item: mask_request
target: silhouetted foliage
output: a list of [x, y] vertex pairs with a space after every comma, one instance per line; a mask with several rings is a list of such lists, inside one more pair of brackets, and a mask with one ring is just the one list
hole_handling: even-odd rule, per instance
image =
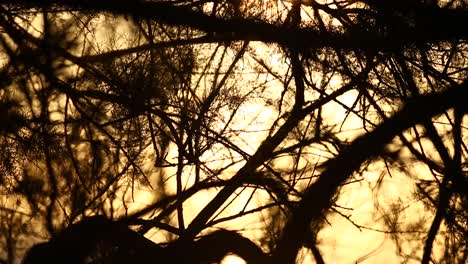
[[348, 235], [339, 229], [341, 219], [361, 231], [370, 231], [391, 239], [396, 261], [430, 263], [467, 263], [468, 189], [466, 131], [467, 98], [468, 4], [465, 0], [422, 1], [418, 0], [270, 1], [224, 0], [208, 1], [52, 0], [0, 1], [0, 263], [159, 263], [168, 258], [177, 263], [215, 263], [232, 253], [251, 263], [359, 262], [367, 258], [379, 258], [377, 251], [366, 247], [342, 260], [337, 256], [345, 249], [330, 242]]

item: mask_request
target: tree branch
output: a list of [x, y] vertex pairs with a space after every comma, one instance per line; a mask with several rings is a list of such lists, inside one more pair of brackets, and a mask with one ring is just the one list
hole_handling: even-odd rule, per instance
[[[27, 8], [62, 6], [85, 12], [110, 12], [115, 14], [128, 15], [140, 18], [150, 19], [176, 26], [186, 26], [203, 31], [220, 34], [224, 42], [241, 40], [248, 41], [260, 41], [268, 43], [277, 43], [286, 47], [295, 48], [299, 51], [306, 51], [311, 48], [332, 47], [339, 49], [386, 50], [400, 49], [406, 45], [453, 39], [468, 39], [468, 28], [462, 25], [468, 24], [468, 11], [463, 9], [446, 9], [442, 8], [418, 10], [417, 24], [414, 28], [398, 29], [399, 35], [385, 35], [370, 31], [358, 30], [344, 33], [328, 31], [324, 32], [312, 27], [294, 28], [279, 24], [270, 24], [256, 19], [235, 17], [236, 18], [221, 18], [205, 14], [186, 6], [176, 6], [166, 2], [141, 1], [109, 0], [94, 1], [90, 0], [5, 0], [0, 0], [0, 4], [22, 5]], [[388, 12], [381, 8], [382, 12]], [[435, 21], [434, 17], [439, 17]]]
[[408, 128], [421, 122], [427, 117], [436, 115], [450, 108], [457, 106], [463, 107], [468, 96], [468, 80], [464, 83], [440, 93], [436, 93], [425, 96], [421, 96], [409, 101], [400, 111], [380, 125], [375, 130], [364, 135], [358, 138], [336, 158], [329, 161], [324, 165], [325, 169], [317, 181], [305, 191], [303, 198], [288, 220], [273, 256], [273, 260], [277, 263], [294, 263], [298, 251], [302, 245], [306, 231], [310, 223], [320, 219], [325, 211], [329, 209], [336, 193], [340, 185], [344, 182], [367, 160], [374, 158], [382, 152], [386, 145], [396, 136]]

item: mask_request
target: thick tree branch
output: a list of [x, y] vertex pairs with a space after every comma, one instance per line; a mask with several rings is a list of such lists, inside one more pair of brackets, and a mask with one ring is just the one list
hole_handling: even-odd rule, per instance
[[[345, 33], [328, 31], [324, 32], [312, 27], [294, 28], [279, 24], [272, 24], [254, 19], [236, 17], [227, 19], [208, 15], [184, 6], [174, 6], [167, 2], [108, 0], [95, 1], [89, 0], [31, 0], [27, 1], [21, 0], [0, 0], [0, 4], [20, 4], [28, 8], [60, 6], [85, 12], [109, 12], [154, 20], [177, 26], [186, 26], [206, 32], [214, 33], [224, 41], [234, 41], [238, 40], [251, 41], [260, 41], [268, 43], [275, 43], [301, 51], [305, 51], [311, 48], [332, 47], [339, 49], [388, 50], [399, 49], [406, 45], [453, 39], [468, 39], [468, 28], [464, 25], [468, 24], [468, 10], [459, 9], [430, 9], [418, 10], [415, 21], [419, 23], [409, 27], [398, 27], [389, 34], [376, 33], [372, 30], [357, 30]], [[380, 12], [396, 12], [400, 10], [381, 8]], [[435, 16], [439, 19], [431, 19]]]
[[[269, 263], [267, 255], [253, 242], [234, 231], [224, 230], [218, 230], [203, 237], [195, 242], [183, 243], [176, 243], [169, 248], [169, 254], [175, 258], [173, 263], [219, 263], [227, 254], [232, 253], [237, 255], [242, 258], [248, 263], [265, 264]], [[170, 251], [173, 246], [174, 251]], [[187, 254], [180, 254], [184, 252]]]
[[345, 150], [337, 157], [327, 162], [324, 171], [316, 182], [307, 189], [298, 207], [294, 210], [285, 227], [281, 238], [273, 255], [273, 259], [278, 263], [294, 263], [298, 251], [302, 245], [306, 231], [310, 223], [320, 219], [323, 215], [325, 211], [329, 209], [339, 187], [342, 184], [361, 166], [364, 161], [374, 158], [378, 155], [393, 138], [408, 128], [422, 122], [425, 118], [436, 115], [450, 108], [457, 106], [461, 107], [465, 104], [468, 97], [468, 80], [464, 83], [440, 93], [436, 93], [426, 96], [421, 96], [409, 101], [403, 108], [403, 109], [387, 120], [374, 130], [358, 138]]

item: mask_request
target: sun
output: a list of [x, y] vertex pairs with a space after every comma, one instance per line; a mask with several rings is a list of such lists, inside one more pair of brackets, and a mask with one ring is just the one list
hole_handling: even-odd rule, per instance
[[248, 263], [241, 258], [235, 255], [227, 255], [221, 262], [220, 264], [246, 264]]

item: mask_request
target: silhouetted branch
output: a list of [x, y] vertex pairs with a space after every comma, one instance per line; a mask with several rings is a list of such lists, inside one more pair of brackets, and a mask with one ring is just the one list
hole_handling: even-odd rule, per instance
[[267, 255], [253, 242], [234, 231], [224, 230], [219, 230], [202, 237], [193, 243], [176, 243], [172, 246], [169, 247], [169, 251], [176, 257], [175, 262], [178, 263], [219, 263], [227, 254], [232, 253], [237, 255], [242, 258], [248, 263], [252, 263], [265, 264], [270, 263]]
[[285, 227], [281, 238], [273, 255], [273, 259], [279, 263], [293, 263], [300, 248], [304, 240], [305, 231], [311, 222], [319, 220], [323, 215], [325, 211], [329, 209], [339, 186], [346, 180], [361, 166], [364, 161], [374, 158], [382, 152], [388, 142], [406, 129], [419, 123], [427, 118], [438, 114], [450, 108], [463, 106], [468, 95], [467, 80], [464, 83], [440, 93], [435, 93], [430, 95], [417, 97], [407, 102], [403, 109], [377, 127], [376, 129], [358, 138], [346, 149], [337, 157], [329, 161], [324, 165], [325, 169], [317, 181], [306, 190], [302, 199], [298, 207], [294, 210]]
[[[398, 49], [408, 44], [421, 43], [444, 40], [449, 40], [453, 38], [468, 39], [468, 29], [462, 25], [468, 24], [468, 14], [466, 10], [441, 9], [430, 9], [430, 13], [426, 14], [422, 11], [421, 17], [439, 17], [444, 19], [425, 19], [421, 25], [406, 29], [404, 24], [394, 29], [400, 30], [387, 35], [380, 35], [370, 31], [362, 31], [358, 30], [351, 33], [325, 32], [310, 28], [292, 28], [281, 25], [275, 25], [247, 18], [233, 18], [227, 19], [211, 16], [184, 6], [174, 6], [167, 2], [141, 1], [134, 1], [130, 6], [128, 1], [121, 0], [117, 1], [63, 0], [48, 1], [44, 0], [18, 1], [10, 0], [1, 0], [0, 3], [7, 4], [20, 4], [26, 7], [44, 7], [63, 6], [82, 11], [106, 11], [123, 15], [129, 15], [140, 18], [152, 19], [176, 26], [187, 26], [207, 32], [215, 32], [224, 36], [224, 41], [233, 41], [237, 40], [271, 42], [304, 51], [320, 47], [331, 47], [339, 49], [356, 49], [389, 50]], [[400, 33], [394, 36], [393, 33]], [[387, 12], [384, 8], [382, 12]]]

